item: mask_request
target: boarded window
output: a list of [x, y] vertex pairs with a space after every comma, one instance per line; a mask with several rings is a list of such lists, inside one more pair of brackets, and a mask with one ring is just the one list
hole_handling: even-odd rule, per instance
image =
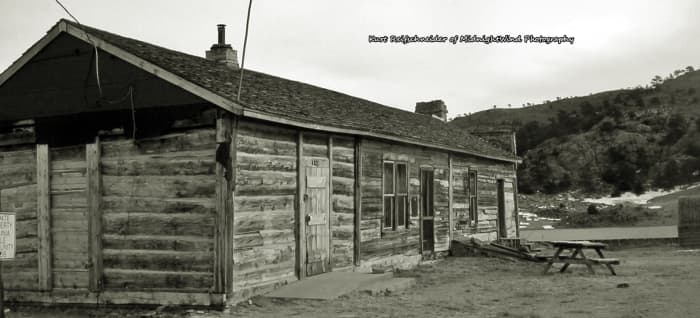
[[468, 196], [469, 202], [469, 218], [472, 224], [476, 225], [478, 221], [478, 214], [477, 197], [478, 199], [477, 192], [477, 175], [478, 177], [477, 171], [469, 171], [467, 185]]
[[384, 220], [383, 224], [385, 229], [394, 229], [408, 227], [408, 217], [408, 172], [407, 163], [388, 162], [383, 162], [383, 206]]

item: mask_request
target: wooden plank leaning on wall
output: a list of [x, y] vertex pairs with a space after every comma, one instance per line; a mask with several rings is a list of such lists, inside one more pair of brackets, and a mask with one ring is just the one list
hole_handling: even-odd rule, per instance
[[37, 201], [38, 225], [37, 234], [39, 243], [38, 245], [39, 289], [47, 291], [52, 289], [52, 277], [51, 260], [52, 256], [51, 247], [51, 231], [50, 208], [50, 189], [49, 156], [48, 145], [40, 143], [37, 147]]
[[97, 137], [94, 144], [86, 144], [87, 178], [87, 196], [88, 230], [89, 240], [88, 238], [89, 270], [89, 290], [95, 292], [102, 289], [103, 258], [102, 257], [102, 216], [100, 206], [102, 196], [101, 185], [100, 159], [101, 155], [99, 137]]

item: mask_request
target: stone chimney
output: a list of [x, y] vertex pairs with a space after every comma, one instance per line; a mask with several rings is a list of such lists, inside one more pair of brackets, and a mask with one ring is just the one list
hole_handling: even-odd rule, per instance
[[206, 52], [206, 59], [219, 62], [224, 64], [229, 67], [233, 69], [238, 69], [239, 67], [237, 60], [237, 51], [232, 49], [231, 45], [225, 43], [225, 24], [217, 24], [218, 32], [218, 43], [212, 45], [211, 49]]
[[429, 102], [417, 102], [415, 108], [415, 113], [425, 115], [432, 116], [443, 121], [447, 121], [447, 108], [445, 104], [442, 100], [434, 100]]

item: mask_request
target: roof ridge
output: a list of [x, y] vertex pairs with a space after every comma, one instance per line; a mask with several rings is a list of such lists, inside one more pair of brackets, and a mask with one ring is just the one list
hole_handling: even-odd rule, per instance
[[[59, 22], [63, 21], [85, 32], [179, 76], [188, 81], [233, 102], [239, 103], [251, 110], [299, 120], [315, 122], [325, 122], [329, 126], [346, 127], [393, 136], [403, 137], [416, 141], [457, 148], [510, 161], [519, 159], [518, 157], [495, 146], [480, 137], [435, 118], [386, 105], [331, 89], [250, 69], [245, 69], [246, 83], [243, 87], [242, 102], [237, 101], [236, 94], [239, 73], [219, 63], [205, 58], [103, 30], [61, 18]], [[398, 126], [402, 124], [422, 126], [407, 128]], [[356, 109], [355, 113], [348, 112], [348, 108]], [[355, 118], [341, 118], [341, 115]]]

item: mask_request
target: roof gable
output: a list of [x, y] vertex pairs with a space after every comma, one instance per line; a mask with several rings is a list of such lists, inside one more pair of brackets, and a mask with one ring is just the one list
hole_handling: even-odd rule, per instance
[[246, 69], [240, 99], [236, 97], [240, 73], [216, 62], [82, 25], [61, 19], [52, 30], [0, 76], [0, 86], [27, 61], [60, 32], [65, 32], [94, 45], [211, 103], [236, 114], [306, 128], [380, 138], [453, 151], [493, 159], [514, 162], [520, 161], [517, 157], [492, 145], [480, 138], [431, 117], [401, 110], [323, 88]]

